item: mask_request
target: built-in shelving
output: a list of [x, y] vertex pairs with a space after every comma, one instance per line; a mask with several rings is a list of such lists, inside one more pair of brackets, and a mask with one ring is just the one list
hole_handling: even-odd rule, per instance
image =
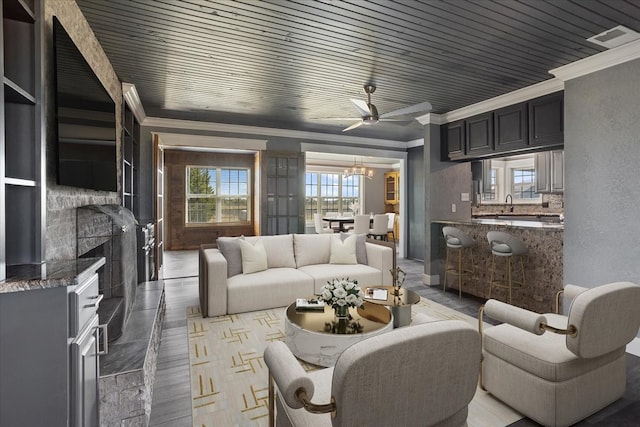
[[2, 48], [1, 57], [3, 90], [0, 95], [3, 106], [0, 121], [2, 128], [0, 135], [0, 153], [2, 160], [0, 167], [0, 282], [6, 278], [6, 266], [42, 262], [44, 257], [43, 244], [44, 205], [46, 187], [44, 170], [45, 154], [43, 131], [42, 91], [43, 85], [41, 74], [42, 54], [41, 2], [37, 0], [0, 0], [2, 4]]

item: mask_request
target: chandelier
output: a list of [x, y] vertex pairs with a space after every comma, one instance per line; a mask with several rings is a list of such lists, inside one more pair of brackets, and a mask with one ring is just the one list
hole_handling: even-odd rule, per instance
[[345, 169], [343, 174], [345, 177], [354, 176], [362, 176], [372, 180], [373, 176], [373, 169], [367, 169], [362, 162], [359, 165], [356, 160], [353, 165], [349, 168]]

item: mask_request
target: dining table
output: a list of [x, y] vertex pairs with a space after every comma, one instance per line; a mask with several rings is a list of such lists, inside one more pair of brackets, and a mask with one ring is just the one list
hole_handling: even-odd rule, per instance
[[331, 229], [334, 223], [338, 223], [338, 231], [342, 232], [346, 231], [345, 224], [352, 224], [356, 221], [354, 216], [323, 216], [322, 220], [328, 222]]

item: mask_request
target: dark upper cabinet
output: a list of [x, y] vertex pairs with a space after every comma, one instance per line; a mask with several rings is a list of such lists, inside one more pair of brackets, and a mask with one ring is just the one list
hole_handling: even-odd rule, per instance
[[493, 112], [485, 113], [466, 119], [466, 155], [471, 156], [489, 154], [493, 151]]
[[494, 112], [494, 135], [495, 151], [500, 152], [516, 150], [522, 149], [528, 147], [528, 137], [527, 114], [528, 112], [527, 103], [521, 103], [502, 108]]
[[563, 111], [563, 104], [564, 92], [558, 92], [528, 101], [529, 127], [529, 145], [534, 146], [546, 146], [563, 145], [564, 140]]
[[459, 121], [448, 123], [445, 134], [446, 136], [446, 140], [445, 147], [448, 155], [448, 159], [454, 159], [464, 157], [465, 131], [465, 120], [459, 120]]

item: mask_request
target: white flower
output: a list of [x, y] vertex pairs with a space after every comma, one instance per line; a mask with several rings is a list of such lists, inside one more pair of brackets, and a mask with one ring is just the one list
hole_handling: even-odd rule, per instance
[[335, 296], [339, 298], [343, 298], [347, 295], [347, 291], [343, 288], [339, 287], [341, 288], [336, 288], [333, 293], [334, 295]]
[[325, 288], [323, 292], [322, 293], [322, 299], [326, 301], [331, 299], [332, 298], [332, 294], [331, 290]]
[[338, 299], [335, 303], [336, 305], [341, 306], [347, 305], [347, 301], [344, 300], [346, 299]]
[[345, 285], [345, 289], [348, 290], [350, 290], [356, 287], [356, 283], [355, 285], [353, 282], [349, 282]]
[[358, 299], [356, 295], [352, 294], [348, 294], [344, 299], [347, 300], [345, 301], [351, 305], [352, 305], [356, 303]]

